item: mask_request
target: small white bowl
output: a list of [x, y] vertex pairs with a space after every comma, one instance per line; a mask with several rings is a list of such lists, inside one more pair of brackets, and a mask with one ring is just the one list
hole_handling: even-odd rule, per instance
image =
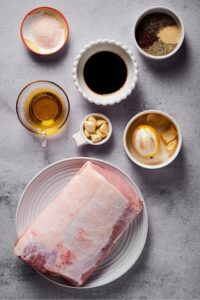
[[[156, 110], [146, 110], [134, 116], [128, 123], [124, 131], [123, 140], [124, 147], [127, 154], [130, 159], [136, 164], [141, 167], [148, 169], [158, 169], [166, 166], [170, 164], [176, 158], [180, 151], [182, 143], [182, 136], [180, 128], [175, 119], [166, 113], [162, 111]], [[142, 116], [145, 115], [150, 114], [148, 113], [153, 113], [162, 115], [163, 116], [171, 122], [175, 127], [177, 131], [178, 135], [178, 144], [177, 144], [175, 152], [165, 161], [161, 163], [157, 164], [150, 164], [144, 163], [137, 159], [131, 152], [127, 142], [127, 138], [129, 131], [130, 128], [135, 121]]]
[[[98, 105], [111, 105], [115, 103], [118, 103], [127, 98], [127, 96], [131, 93], [135, 86], [137, 79], [138, 71], [138, 67], [135, 58], [128, 48], [120, 43], [113, 40], [99, 40], [92, 42], [86, 46], [80, 52], [76, 58], [74, 63], [73, 70], [73, 78], [76, 86], [82, 96], [90, 102], [94, 103]], [[120, 56], [124, 61], [126, 65], [127, 69], [127, 76], [126, 80], [124, 84], [120, 89], [113, 93], [102, 95], [96, 93], [91, 90], [87, 85], [84, 79], [83, 70], [84, 72], [84, 67], [89, 58], [96, 53], [102, 51], [109, 51], [114, 53]]]
[[[140, 53], [146, 57], [151, 59], [158, 60], [162, 60], [170, 57], [176, 53], [180, 48], [183, 42], [185, 33], [184, 32], [184, 26], [182, 20], [178, 14], [173, 10], [168, 8], [159, 6], [155, 6], [143, 11], [136, 21], [134, 25], [134, 29], [133, 34], [135, 44]], [[181, 33], [180, 37], [179, 42], [173, 51], [165, 55], [159, 56], [155, 56], [150, 54], [146, 52], [138, 45], [135, 34], [136, 32], [137, 27], [141, 20], [146, 16], [153, 13], [163, 13], [168, 15], [171, 16], [180, 27], [181, 29]]]
[[[101, 145], [108, 141], [110, 139], [112, 132], [112, 125], [110, 121], [105, 115], [97, 113], [91, 113], [84, 117], [81, 123], [80, 127], [80, 131], [72, 136], [77, 146], [81, 146], [83, 145], [90, 144], [96, 146]], [[85, 120], [86, 120], [91, 116], [92, 116], [104, 119], [107, 123], [109, 128], [109, 132], [107, 136], [99, 142], [97, 143], [93, 143], [90, 139], [86, 137], [83, 130], [84, 130], [84, 126], [83, 125]]]

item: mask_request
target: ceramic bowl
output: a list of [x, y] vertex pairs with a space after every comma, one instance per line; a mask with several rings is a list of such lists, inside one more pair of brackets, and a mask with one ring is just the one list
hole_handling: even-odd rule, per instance
[[[178, 14], [173, 10], [165, 7], [155, 6], [156, 7], [152, 7], [142, 12], [136, 21], [134, 25], [133, 34], [135, 44], [140, 53], [144, 56], [151, 59], [158, 60], [162, 60], [170, 57], [174, 55], [180, 48], [183, 42], [184, 38], [184, 26], [182, 20]], [[148, 15], [153, 13], [163, 13], [168, 15], [172, 17], [176, 22], [179, 26], [181, 30], [181, 33], [179, 41], [177, 45], [173, 51], [165, 55], [159, 56], [155, 56], [148, 53], [143, 50], [138, 44], [136, 38], [136, 30], [138, 25], [143, 18]]]
[[[68, 23], [64, 15], [56, 9], [55, 9], [51, 7], [37, 7], [26, 14], [22, 21], [20, 28], [20, 34], [23, 42], [27, 49], [36, 54], [42, 55], [44, 56], [53, 54], [57, 52], [63, 48], [67, 42], [68, 40], [69, 32], [69, 28]], [[58, 25], [62, 29], [61, 36], [56, 43], [56, 45], [51, 45], [54, 47], [48, 48], [44, 47], [44, 45], [38, 42], [38, 41], [35, 37], [32, 31], [33, 22], [42, 20], [42, 17], [48, 17], [49, 19], [56, 20]]]
[[[166, 166], [173, 162], [175, 158], [176, 158], [180, 151], [182, 143], [182, 136], [180, 128], [175, 119], [166, 113], [158, 110], [146, 110], [134, 116], [128, 123], [124, 131], [123, 142], [125, 150], [127, 154], [131, 161], [132, 161], [139, 166], [148, 169], [158, 169]], [[162, 116], [166, 118], [166, 120], [170, 123], [176, 128], [178, 136], [178, 142], [175, 150], [173, 154], [169, 157], [163, 156], [164, 157], [159, 157], [158, 156], [157, 161], [153, 159], [153, 160], [148, 159], [148, 160], [145, 159], [140, 157], [135, 150], [130, 140], [133, 130], [134, 127], [141, 124], [141, 118], [151, 113], [156, 114], [157, 114]]]
[[[127, 98], [127, 97], [132, 91], [135, 87], [137, 80], [138, 71], [138, 67], [135, 59], [133, 55], [128, 48], [120, 43], [113, 40], [98, 40], [91, 43], [83, 48], [78, 55], [75, 60], [73, 68], [73, 78], [76, 86], [82, 96], [90, 102], [94, 103], [98, 105], [112, 105], [118, 103]], [[124, 84], [120, 89], [115, 92], [108, 94], [101, 95], [94, 92], [88, 87], [84, 79], [84, 75], [83, 74], [85, 65], [88, 59], [93, 55], [102, 51], [109, 51], [114, 53], [120, 56], [124, 61], [126, 65], [127, 69], [127, 76], [126, 80]]]
[[[91, 113], [84, 117], [81, 123], [80, 127], [80, 131], [73, 135], [73, 138], [77, 146], [80, 146], [88, 144], [95, 146], [98, 146], [103, 144], [107, 142], [110, 138], [112, 134], [112, 125], [109, 119], [105, 115], [97, 113]], [[107, 122], [109, 130], [108, 135], [103, 139], [99, 142], [95, 143], [90, 140], [90, 139], [85, 136], [84, 131], [84, 127], [83, 125], [85, 120], [86, 120], [91, 116], [92, 116], [96, 117], [100, 119], [104, 119]]]

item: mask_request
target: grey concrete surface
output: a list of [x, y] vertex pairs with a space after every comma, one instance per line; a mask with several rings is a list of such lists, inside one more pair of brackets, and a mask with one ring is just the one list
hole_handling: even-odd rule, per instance
[[[200, 122], [200, 101], [199, 97], [200, 75], [200, 37], [199, 33], [200, 23], [200, 1], [174, 0], [159, 1], [131, 0], [61, 0], [54, 1], [23, 0], [0, 0], [0, 150], [0, 299], [178, 299], [200, 299], [200, 195], [199, 188], [200, 166]], [[15, 228], [15, 214], [18, 201], [23, 189], [31, 178], [44, 167], [57, 160], [75, 156], [89, 156], [104, 159], [119, 166], [133, 178], [140, 188], [146, 201], [149, 215], [149, 233], [145, 249], [135, 266], [125, 275], [115, 282], [104, 287], [88, 291], [78, 291], [61, 288], [48, 282], [13, 255], [13, 246], [16, 237]], [[79, 94], [74, 86], [72, 78], [72, 66], [76, 55], [83, 46], [91, 41], [100, 38], [112, 38], [122, 42], [131, 48], [135, 55], [139, 65], [139, 81], [135, 90], [126, 101], [113, 107], [97, 107], [86, 102]], [[171, 165], [161, 170], [153, 171], [144, 170], [134, 165], [125, 154], [122, 141], [123, 130], [129, 119], [137, 113], [146, 109], [159, 109], [169, 113], [176, 118], [183, 132], [183, 146], [180, 155]], [[17, 95], [24, 85], [38, 79], [52, 80], [61, 85], [67, 92], [71, 105], [71, 112], [68, 127], [58, 138], [50, 141], [46, 152], [41, 147], [40, 142], [23, 128], [16, 117], [15, 106]], [[185, 43], [177, 55], [168, 61], [160, 62], [151, 62], [141, 57], [134, 47], [132, 32], [133, 22], [141, 11], [153, 5], [164, 5], [175, 9], [181, 16], [185, 25], [186, 35]], [[41, 59], [30, 54], [22, 44], [19, 34], [19, 26], [24, 14], [32, 8], [41, 5], [48, 5], [56, 7], [66, 15], [70, 28], [70, 38], [67, 48], [60, 56], [50, 59]], [[107, 114], [113, 122], [113, 137], [110, 143], [98, 148], [89, 146], [78, 149], [73, 142], [72, 135], [78, 130], [81, 119], [85, 114], [96, 111]]]

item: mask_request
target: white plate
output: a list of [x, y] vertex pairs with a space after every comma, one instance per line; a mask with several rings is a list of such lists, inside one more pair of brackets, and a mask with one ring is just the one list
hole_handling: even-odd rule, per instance
[[[19, 202], [16, 214], [16, 229], [18, 237], [24, 233], [29, 226], [38, 215], [59, 193], [82, 166], [85, 162], [89, 160], [120, 174], [122, 176], [132, 185], [137, 189], [142, 199], [143, 198], [139, 190], [133, 181], [123, 172], [115, 166], [100, 160], [88, 158], [73, 158], [71, 159], [62, 160], [50, 165], [37, 174], [28, 184], [23, 193]], [[123, 275], [126, 272], [133, 266], [140, 255], [145, 244], [148, 228], [148, 220], [146, 207], [144, 201], [144, 206], [143, 210], [126, 231], [113, 250], [103, 263], [96, 271], [83, 287], [73, 287], [78, 289], [83, 288], [92, 288], [101, 286], [111, 282]], [[56, 283], [66, 287], [72, 287], [72, 286], [62, 279], [55, 278], [51, 276], [41, 274], [46, 278]]]

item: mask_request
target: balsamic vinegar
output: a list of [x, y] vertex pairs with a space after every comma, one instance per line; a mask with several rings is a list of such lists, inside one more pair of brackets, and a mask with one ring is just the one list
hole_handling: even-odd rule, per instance
[[108, 94], [118, 91], [124, 84], [126, 80], [127, 76], [127, 68], [125, 63], [123, 59], [118, 55], [112, 52], [108, 51], [102, 51], [96, 53], [89, 58], [86, 63], [84, 69], [84, 78], [87, 85], [92, 91], [96, 93], [101, 95]]

